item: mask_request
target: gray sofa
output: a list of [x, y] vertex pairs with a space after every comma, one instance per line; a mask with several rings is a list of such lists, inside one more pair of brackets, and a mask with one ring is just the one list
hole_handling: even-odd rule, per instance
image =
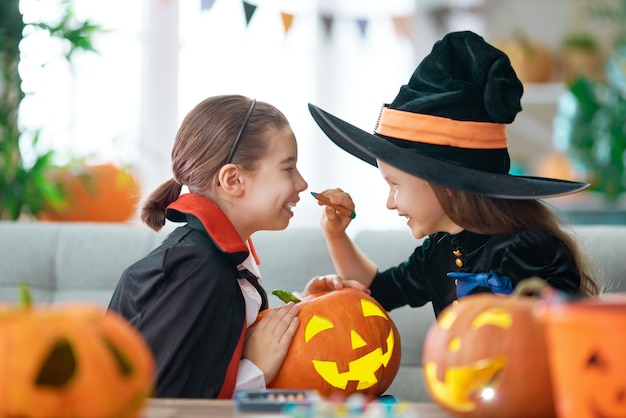
[[[23, 279], [30, 284], [35, 301], [56, 303], [73, 300], [89, 300], [106, 306], [122, 270], [156, 246], [174, 226], [168, 225], [163, 232], [155, 233], [142, 224], [0, 222], [0, 301], [14, 301], [17, 296], [16, 283]], [[300, 291], [309, 278], [334, 271], [320, 230], [315, 228], [290, 228], [285, 231], [257, 233], [253, 238], [261, 260], [260, 266], [266, 289], [281, 288]], [[402, 364], [398, 375], [388, 392], [403, 400], [430, 401], [422, 383], [421, 354], [424, 336], [434, 319], [432, 308], [428, 305], [420, 308], [403, 308], [392, 311], [391, 315], [399, 328], [402, 339]], [[605, 291], [626, 291], [626, 279], [623, 274], [626, 257], [626, 225], [573, 226], [574, 232], [588, 253], [598, 276], [603, 278]], [[406, 259], [418, 242], [412, 238], [408, 230], [362, 230], [354, 236], [356, 243], [382, 268], [394, 265]], [[270, 297], [273, 306], [280, 304], [276, 297]]]

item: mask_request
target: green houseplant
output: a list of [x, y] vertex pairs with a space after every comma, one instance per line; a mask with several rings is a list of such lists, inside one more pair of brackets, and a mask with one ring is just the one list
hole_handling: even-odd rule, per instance
[[561, 97], [555, 121], [555, 136], [558, 147], [566, 150], [575, 162], [579, 164], [588, 175], [587, 181], [591, 183], [591, 189], [600, 192], [610, 201], [617, 199], [626, 189], [625, 165], [626, 151], [626, 98], [620, 91], [610, 84], [581, 77], [576, 80]]
[[573, 159], [587, 174], [592, 189], [603, 194], [608, 201], [616, 201], [626, 190], [626, 27], [623, 23], [626, 19], [626, 0], [605, 0], [594, 2], [590, 9], [591, 16], [608, 24], [607, 28], [612, 29], [613, 39], [609, 56], [604, 69], [605, 75], [603, 79], [583, 75], [571, 80], [558, 105], [555, 120], [555, 135], [556, 145], [570, 154]]
[[[80, 21], [76, 18], [70, 0], [61, 0], [60, 20], [54, 23], [44, 22], [25, 22], [19, 7], [20, 0], [1, 0], [0, 5], [0, 219], [16, 220], [22, 216], [35, 216], [44, 209], [47, 202], [61, 203], [65, 197], [62, 187], [50, 179], [48, 173], [54, 166], [55, 151], [37, 152], [36, 148], [39, 136], [38, 132], [26, 133], [19, 123], [19, 114], [20, 104], [25, 95], [21, 87], [22, 82], [18, 69], [20, 58], [20, 43], [26, 35], [27, 29], [47, 31], [52, 39], [60, 40], [64, 43], [66, 60], [70, 65], [74, 53], [78, 51], [95, 51], [92, 41], [93, 35], [101, 31], [101, 27], [88, 20]], [[25, 150], [35, 155], [34, 161], [24, 158]]]

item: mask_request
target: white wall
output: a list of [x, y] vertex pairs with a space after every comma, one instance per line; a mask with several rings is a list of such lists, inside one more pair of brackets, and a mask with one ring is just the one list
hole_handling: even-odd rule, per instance
[[[405, 228], [404, 221], [385, 208], [386, 187], [377, 170], [342, 152], [324, 136], [311, 119], [306, 105], [309, 101], [364, 129], [372, 131], [381, 105], [394, 99], [400, 86], [407, 82], [414, 68], [445, 31], [471, 29], [494, 41], [518, 25], [555, 47], [565, 30], [581, 23], [580, 7], [586, 0], [391, 0], [384, 2], [373, 0], [298, 1], [260, 0], [250, 24], [246, 25], [241, 1], [216, 0], [211, 10], [200, 11], [200, 0], [146, 0], [142, 2], [74, 0], [80, 17], [90, 17], [114, 30], [97, 38], [98, 54], [80, 54], [73, 74], [66, 68], [32, 72], [24, 81], [38, 92], [28, 104], [31, 126], [46, 125], [43, 144], [51, 144], [67, 154], [95, 154], [97, 159], [112, 159], [137, 166], [145, 193], [171, 177], [169, 157], [175, 133], [184, 115], [199, 101], [214, 94], [237, 93], [269, 102], [284, 110], [299, 140], [301, 169], [313, 192], [337, 186], [353, 193], [358, 215], [353, 227]], [[551, 148], [551, 115], [558, 92], [525, 98], [528, 116], [519, 117], [509, 130], [512, 154], [531, 159]], [[307, 192], [298, 206], [292, 225], [318, 226], [319, 208]], [[399, 36], [393, 25], [393, 16], [410, 16], [410, 38]], [[461, 6], [448, 10], [448, 18], [437, 24], [429, 10], [435, 6]], [[295, 14], [290, 32], [285, 35], [280, 18], [281, 10]], [[319, 15], [327, 12], [335, 18], [332, 32], [326, 35]], [[369, 25], [363, 37], [355, 22], [359, 18], [368, 18]], [[22, 0], [39, 11], [36, 0]]]

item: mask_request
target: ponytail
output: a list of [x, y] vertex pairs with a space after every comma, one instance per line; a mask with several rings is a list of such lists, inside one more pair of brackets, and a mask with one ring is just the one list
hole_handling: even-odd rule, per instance
[[141, 220], [153, 230], [158, 231], [165, 225], [166, 217], [166, 209], [168, 205], [176, 200], [180, 195], [182, 187], [176, 180], [172, 179], [165, 182], [154, 191], [150, 195], [143, 205], [141, 213]]

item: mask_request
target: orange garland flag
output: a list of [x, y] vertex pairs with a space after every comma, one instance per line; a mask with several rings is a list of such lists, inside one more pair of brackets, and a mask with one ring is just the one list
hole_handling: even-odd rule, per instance
[[284, 30], [285, 34], [287, 34], [293, 22], [294, 16], [293, 14], [292, 14], [281, 12], [282, 21], [283, 21]]

